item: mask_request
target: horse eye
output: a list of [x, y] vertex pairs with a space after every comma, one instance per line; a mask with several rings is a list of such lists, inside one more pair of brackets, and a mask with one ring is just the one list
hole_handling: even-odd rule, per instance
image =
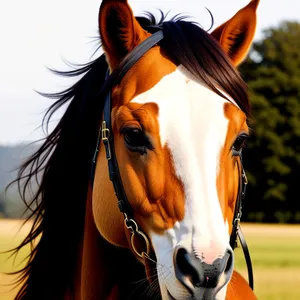
[[248, 135], [244, 133], [240, 135], [239, 135], [235, 141], [232, 147], [233, 155], [236, 156], [240, 154], [246, 141], [248, 137]]
[[145, 154], [147, 149], [152, 150], [154, 149], [145, 133], [140, 129], [138, 128], [126, 128], [121, 131], [122, 135], [123, 134], [126, 147], [131, 151], [140, 153], [141, 155]]

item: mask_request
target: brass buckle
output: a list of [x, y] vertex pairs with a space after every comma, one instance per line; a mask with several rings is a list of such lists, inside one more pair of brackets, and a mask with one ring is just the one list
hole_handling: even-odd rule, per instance
[[236, 229], [237, 231], [240, 226], [240, 221], [241, 219], [239, 215], [235, 218], [234, 223], [234, 225]]
[[[143, 254], [144, 254], [149, 257], [150, 253], [150, 243], [148, 238], [143, 232], [139, 230], [137, 223], [132, 219], [128, 219], [128, 218], [125, 212], [124, 215], [124, 222], [126, 227], [131, 233], [131, 237], [130, 239], [132, 248], [134, 252], [138, 257], [143, 258]], [[135, 245], [134, 238], [137, 236], [142, 237], [145, 243], [146, 247], [146, 253], [145, 251], [139, 252], [136, 247]]]
[[111, 158], [111, 152], [109, 140], [110, 135], [110, 131], [107, 127], [106, 125], [106, 121], [103, 121], [102, 124], [101, 134], [101, 138], [105, 146], [106, 152], [106, 156], [107, 160], [110, 160]]
[[243, 168], [242, 176], [244, 180], [244, 184], [247, 185], [248, 183], [248, 178], [247, 178], [245, 170]]
[[106, 125], [106, 121], [103, 121], [102, 126], [101, 135], [102, 133], [102, 141], [108, 141], [108, 140], [110, 136], [110, 131], [107, 127]]
[[236, 233], [234, 244], [234, 248], [233, 250], [238, 247], [238, 233], [240, 226], [241, 216], [239, 212], [238, 215], [234, 220], [234, 226], [233, 230], [235, 230], [235, 235]]

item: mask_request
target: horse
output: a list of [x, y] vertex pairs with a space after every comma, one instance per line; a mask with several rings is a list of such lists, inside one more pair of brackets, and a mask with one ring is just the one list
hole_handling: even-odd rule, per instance
[[[66, 109], [54, 130], [49, 133], [37, 150], [20, 168], [17, 180], [22, 197], [31, 211], [32, 227], [28, 235], [15, 251], [31, 243], [32, 248], [27, 265], [18, 273], [21, 286], [15, 299], [45, 300], [62, 299], [86, 300], [107, 299], [133, 299], [218, 300], [257, 299], [247, 281], [234, 268], [234, 250], [238, 235], [242, 241], [239, 223], [247, 179], [242, 163], [242, 150], [250, 134], [248, 124], [251, 108], [247, 87], [237, 69], [249, 52], [256, 29], [256, 12], [260, 0], [252, 0], [231, 18], [210, 33], [179, 15], [167, 20], [164, 13], [159, 21], [150, 13], [137, 18], [126, 0], [102, 0], [99, 12], [99, 32], [103, 53], [93, 61], [70, 71], [56, 73], [66, 76], [80, 76], [79, 80], [67, 90], [54, 94], [44, 94], [55, 99], [42, 121], [46, 127], [53, 114], [65, 104]], [[39, 181], [33, 194], [27, 193], [34, 181]]]

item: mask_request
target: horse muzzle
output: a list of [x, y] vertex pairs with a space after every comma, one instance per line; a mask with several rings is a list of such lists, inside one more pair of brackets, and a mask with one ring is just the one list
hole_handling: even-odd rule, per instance
[[191, 299], [198, 300], [214, 300], [217, 294], [229, 281], [233, 272], [233, 252], [231, 249], [227, 249], [223, 257], [217, 259], [211, 264], [207, 264], [193, 253], [189, 253], [184, 247], [178, 247], [174, 253], [174, 264], [176, 277], [183, 286], [188, 290], [191, 295]]

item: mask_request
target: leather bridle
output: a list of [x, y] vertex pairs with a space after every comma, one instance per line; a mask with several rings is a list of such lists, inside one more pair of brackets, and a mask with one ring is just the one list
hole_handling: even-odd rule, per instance
[[[111, 123], [111, 88], [120, 82], [130, 68], [149, 50], [161, 41], [164, 36], [162, 30], [159, 30], [145, 40], [126, 56], [117, 68], [110, 74], [108, 69], [106, 80], [99, 94], [105, 97], [104, 103], [103, 120], [98, 138], [96, 149], [92, 160], [91, 177], [91, 182], [93, 186], [97, 156], [101, 141], [103, 142], [106, 153], [106, 158], [108, 162], [109, 177], [112, 182], [118, 202], [119, 211], [123, 214], [126, 228], [130, 231], [131, 237], [131, 246], [136, 255], [141, 258], [149, 256], [151, 251], [151, 247], [149, 239], [140, 229], [134, 218], [132, 208], [127, 198], [122, 181], [115, 152], [113, 134]], [[238, 191], [232, 227], [232, 232], [230, 238], [230, 244], [233, 250], [237, 247], [237, 239], [239, 238], [244, 254], [248, 270], [248, 275], [249, 285], [253, 290], [253, 273], [251, 260], [248, 248], [240, 226], [240, 221], [242, 213], [242, 202], [245, 196], [246, 188], [248, 181], [242, 163], [241, 151], [234, 155], [239, 157], [241, 162], [237, 162], [240, 176]], [[140, 252], [136, 246], [135, 241], [136, 236], [145, 242], [145, 251]]]

